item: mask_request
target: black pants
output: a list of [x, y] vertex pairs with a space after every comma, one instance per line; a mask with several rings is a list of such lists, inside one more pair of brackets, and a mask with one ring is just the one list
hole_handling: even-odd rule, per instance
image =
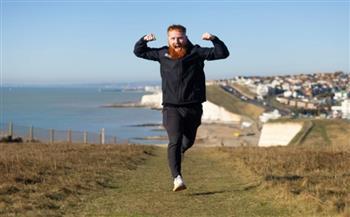
[[203, 113], [201, 104], [194, 104], [196, 105], [182, 106], [173, 106], [165, 105], [163, 108], [163, 124], [167, 132], [169, 141], [168, 148], [168, 161], [172, 176], [174, 179], [177, 175], [181, 175], [181, 153], [185, 153], [194, 143], [196, 135], [197, 129], [201, 123], [202, 112]]

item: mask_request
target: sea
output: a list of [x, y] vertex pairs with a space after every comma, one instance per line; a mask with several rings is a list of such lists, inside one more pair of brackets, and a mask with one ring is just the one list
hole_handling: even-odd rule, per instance
[[147, 108], [119, 108], [103, 107], [106, 105], [128, 102], [138, 102], [146, 92], [142, 91], [126, 90], [103, 90], [97, 87], [2, 87], [0, 97], [0, 121], [2, 125], [12, 122], [14, 126], [32, 126], [36, 128], [63, 130], [84, 131], [98, 133], [103, 127], [106, 135], [115, 136], [120, 139], [143, 144], [165, 143], [168, 141], [146, 140], [140, 138], [149, 137], [157, 137], [166, 135], [164, 131], [144, 126], [142, 125], [161, 125], [161, 111]]

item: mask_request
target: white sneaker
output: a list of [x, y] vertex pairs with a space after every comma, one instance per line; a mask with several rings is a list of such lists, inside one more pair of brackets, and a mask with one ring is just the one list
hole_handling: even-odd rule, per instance
[[174, 180], [174, 186], [173, 190], [174, 192], [177, 191], [185, 190], [187, 188], [181, 176], [179, 174]]

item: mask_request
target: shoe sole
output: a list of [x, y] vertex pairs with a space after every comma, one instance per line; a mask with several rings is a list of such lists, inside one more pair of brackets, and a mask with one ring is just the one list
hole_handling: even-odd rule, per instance
[[174, 192], [181, 191], [187, 189], [186, 185], [182, 185], [178, 187], [173, 189]]

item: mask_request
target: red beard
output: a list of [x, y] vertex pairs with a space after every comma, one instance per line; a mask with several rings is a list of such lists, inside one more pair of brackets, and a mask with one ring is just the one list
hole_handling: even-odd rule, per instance
[[176, 49], [174, 48], [170, 46], [169, 45], [168, 52], [169, 54], [171, 59], [179, 59], [185, 56], [187, 52], [186, 48], [184, 47], [180, 47], [182, 48], [178, 51], [174, 50]]

